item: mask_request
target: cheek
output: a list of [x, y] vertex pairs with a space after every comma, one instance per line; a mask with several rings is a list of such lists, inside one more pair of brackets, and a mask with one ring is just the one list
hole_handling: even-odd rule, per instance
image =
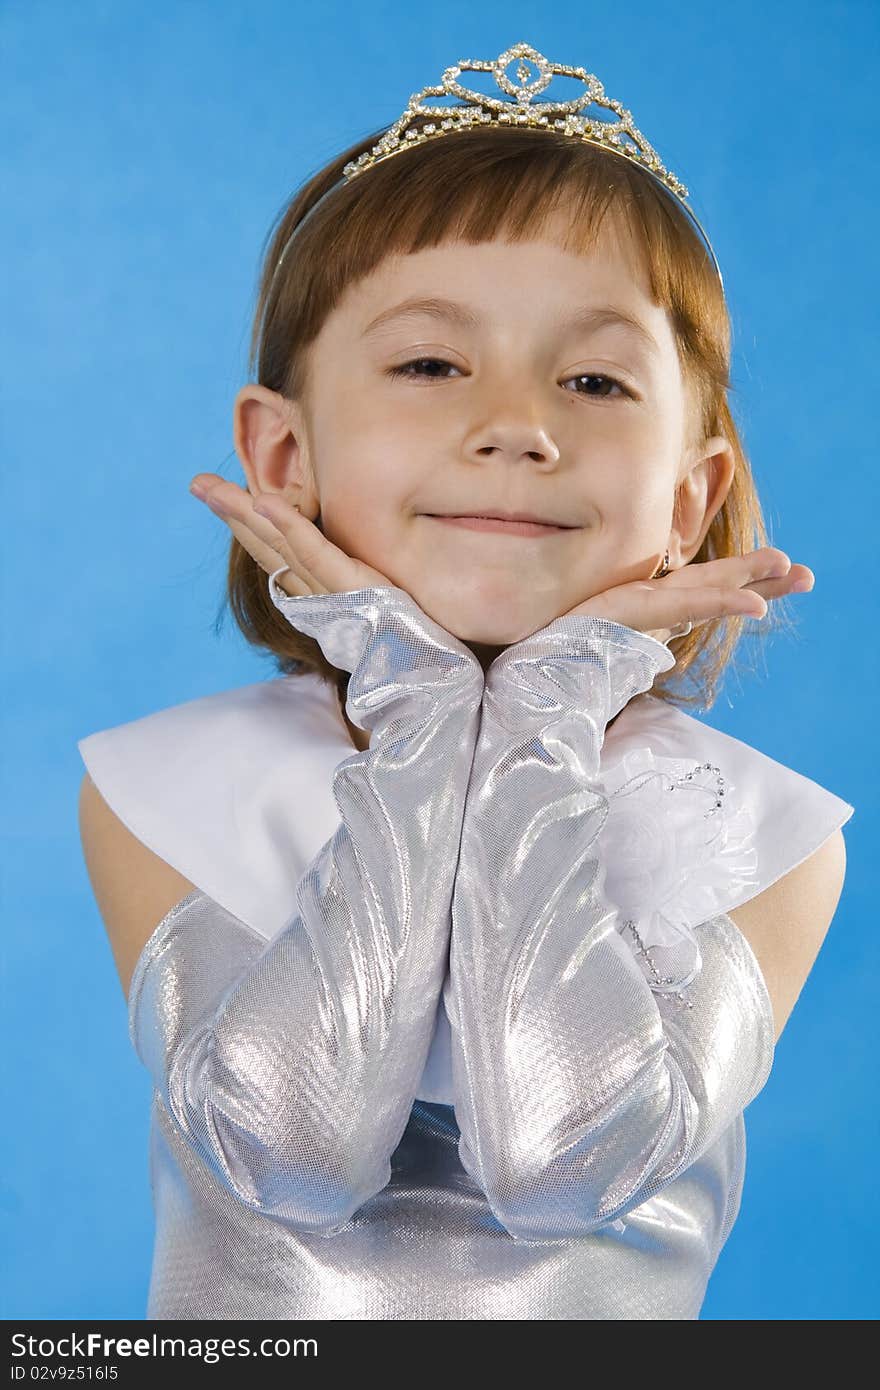
[[381, 534], [388, 541], [399, 540], [401, 527], [425, 504], [424, 500], [430, 493], [428, 483], [432, 476], [430, 463], [418, 465], [419, 457], [430, 459], [430, 455], [400, 430], [389, 430], [386, 417], [381, 433], [375, 428], [361, 428], [342, 439], [338, 433], [333, 450], [321, 453], [318, 468], [322, 513], [342, 529]]
[[670, 503], [674, 492], [675, 467], [664, 450], [643, 440], [633, 442], [630, 446], [616, 449], [614, 456], [604, 459], [600, 468], [586, 470], [587, 487], [594, 483], [596, 501], [611, 521], [625, 515], [633, 525], [642, 526], [656, 521], [658, 513], [663, 512]]
[[672, 504], [672, 489], [655, 476], [648, 476], [637, 481], [625, 500], [626, 509], [632, 526], [639, 532], [645, 532], [657, 527], [658, 522], [663, 525]]
[[321, 508], [322, 528], [326, 537], [347, 554], [387, 573], [387, 558], [402, 552], [407, 533], [404, 524], [412, 520], [403, 515], [405, 507], [388, 480], [375, 470], [350, 467], [340, 485], [321, 489]]

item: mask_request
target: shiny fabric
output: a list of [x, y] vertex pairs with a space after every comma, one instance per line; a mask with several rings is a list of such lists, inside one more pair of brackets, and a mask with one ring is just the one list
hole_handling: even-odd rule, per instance
[[[372, 1319], [697, 1318], [712, 1268], [739, 1210], [745, 1159], [743, 1108], [764, 1084], [773, 1056], [773, 1014], [756, 959], [732, 921], [722, 914], [700, 925], [701, 968], [687, 1002], [654, 995], [618, 928], [617, 912], [606, 899], [596, 841], [607, 802], [595, 778], [606, 721], [674, 658], [659, 642], [615, 624], [565, 618], [502, 654], [486, 681], [471, 653], [428, 619], [402, 590], [384, 588], [292, 599], [269, 586], [274, 601], [295, 626], [314, 635], [331, 661], [352, 671], [347, 708], [354, 723], [372, 732], [371, 746], [339, 764], [334, 789], [342, 823], [299, 882], [296, 916], [269, 942], [198, 888], [173, 908], [146, 943], [132, 978], [129, 1001], [131, 1040], [155, 1082], [150, 1164], [158, 1229], [147, 1317]], [[441, 992], [451, 1028], [456, 1107], [416, 1099]]]
[[[309, 669], [193, 698], [81, 737], [76, 744], [92, 780], [109, 806], [140, 842], [268, 941], [291, 920], [299, 881], [339, 823], [333, 789], [336, 766], [354, 750], [340, 707], [336, 685]], [[609, 816], [603, 828], [607, 890], [639, 920], [639, 933], [664, 942], [671, 926], [692, 928], [757, 896], [815, 852], [854, 812], [852, 805], [823, 786], [757, 749], [647, 691], [634, 697], [607, 728], [601, 754], [603, 787], [609, 798]], [[689, 804], [705, 794], [686, 795], [687, 773], [704, 764], [719, 766], [727, 783], [722, 824], [695, 816]], [[422, 1079], [418, 1098], [453, 1105], [451, 1071], [442, 1091], [433, 1076]], [[739, 824], [744, 814], [751, 821], [749, 841]], [[711, 830], [711, 843], [700, 845], [701, 826]], [[442, 1034], [448, 1027], [442, 1002], [438, 1003]], [[754, 852], [754, 871], [746, 863], [749, 845]], [[656, 912], [662, 916], [654, 928], [647, 918]], [[637, 778], [635, 794], [623, 790]]]
[[451, 900], [464, 800], [478, 724], [483, 677], [475, 656], [428, 618], [402, 589], [374, 586], [360, 591], [291, 597], [273, 589], [278, 609], [318, 641], [330, 661], [350, 671], [349, 717], [371, 735], [371, 747], [339, 764], [334, 787], [342, 822], [297, 886], [297, 913], [263, 950], [250, 930], [198, 899], [170, 913], [135, 966], [129, 994], [130, 1034], [182, 1136], [245, 1207], [304, 1232], [330, 1236], [390, 1180], [390, 1155], [403, 1134], [431, 1040], [435, 1005], [447, 968]]
[[[600, 783], [600, 752], [606, 724], [675, 660], [667, 647], [642, 632], [597, 617], [567, 616], [503, 652], [488, 670], [454, 894], [450, 971], [444, 996], [452, 1030], [452, 1058], [463, 1166], [485, 1193], [496, 1218], [515, 1239], [583, 1239], [663, 1191], [719, 1139], [763, 1086], [772, 1067], [774, 1028], [769, 996], [754, 955], [731, 920], [723, 916], [700, 925], [697, 979], [677, 995], [651, 987], [619, 929], [618, 912], [605, 893], [605, 862], [599, 843], [610, 805]], [[716, 807], [694, 804], [692, 814], [711, 817]]]

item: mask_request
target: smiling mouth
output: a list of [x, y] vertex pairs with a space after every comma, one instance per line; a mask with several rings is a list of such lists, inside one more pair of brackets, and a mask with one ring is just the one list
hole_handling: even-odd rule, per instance
[[470, 530], [526, 537], [545, 537], [564, 533], [578, 528], [527, 521], [513, 521], [497, 518], [466, 515], [448, 515], [426, 514], [432, 519], [438, 520], [442, 523]]

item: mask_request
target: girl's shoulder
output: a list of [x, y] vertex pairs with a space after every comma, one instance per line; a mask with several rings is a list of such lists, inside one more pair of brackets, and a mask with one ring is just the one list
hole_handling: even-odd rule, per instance
[[748, 743], [714, 727], [648, 692], [633, 699], [606, 733], [601, 762], [603, 780], [610, 800], [609, 843], [621, 844], [635, 824], [652, 827], [656, 850], [662, 840], [667, 864], [679, 859], [682, 874], [702, 863], [713, 891], [693, 910], [727, 912], [752, 898], [804, 861], [853, 815], [855, 808], [834, 792]]
[[216, 901], [268, 939], [287, 922], [294, 907], [297, 881], [319, 848], [333, 832], [339, 820], [332, 789], [332, 771], [346, 757], [355, 755], [333, 689], [313, 673], [271, 679], [196, 698], [84, 736], [76, 744], [90, 777], [108, 805], [138, 839]]
[[[83, 737], [77, 745], [90, 776], [108, 805], [140, 841], [213, 899], [268, 939], [287, 924], [295, 910], [298, 880], [340, 824], [332, 777], [340, 762], [356, 756], [333, 688], [314, 673], [267, 680], [191, 700]], [[634, 698], [607, 730], [600, 765], [609, 812], [604, 831], [609, 889], [636, 908], [648, 897], [666, 902], [667, 920], [699, 921], [747, 902], [803, 861], [852, 815], [855, 808], [825, 787], [742, 741], [647, 693]]]

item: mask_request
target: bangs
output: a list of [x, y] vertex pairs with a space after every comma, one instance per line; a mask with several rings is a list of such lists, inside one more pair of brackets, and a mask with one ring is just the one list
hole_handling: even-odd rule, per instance
[[[311, 184], [284, 214], [269, 247], [251, 351], [251, 367], [261, 382], [295, 399], [305, 399], [308, 391], [307, 349], [347, 288], [372, 273], [388, 257], [408, 255], [452, 241], [474, 244], [499, 239], [514, 242], [550, 239], [573, 255], [588, 255], [606, 235], [647, 284], [652, 301], [669, 313], [683, 372], [701, 421], [710, 395], [727, 386], [730, 334], [724, 297], [711, 256], [677, 199], [636, 163], [610, 151], [563, 136], [527, 130], [469, 131], [436, 138], [378, 163], [330, 195], [295, 235], [276, 285], [272, 271], [293, 230], [335, 180], [327, 176]], [[299, 323], [298, 343], [288, 344], [282, 360], [273, 350], [272, 318]], [[339, 169], [378, 141], [380, 130], [339, 158], [332, 168]]]

